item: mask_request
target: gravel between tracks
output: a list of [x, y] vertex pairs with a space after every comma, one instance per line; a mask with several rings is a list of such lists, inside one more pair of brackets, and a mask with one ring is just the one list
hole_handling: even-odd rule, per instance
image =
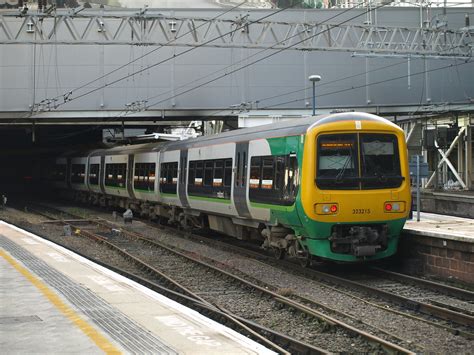
[[[425, 352], [446, 353], [474, 353], [474, 342], [423, 322], [411, 319], [385, 311], [362, 302], [302, 277], [297, 276], [266, 264], [262, 262], [203, 244], [176, 237], [175, 233], [156, 229], [134, 220], [133, 225], [126, 227], [138, 233], [155, 238], [167, 244], [197, 255], [200, 255], [227, 265], [256, 279], [280, 289], [289, 289], [295, 294], [302, 295], [328, 306], [349, 314], [375, 327], [380, 328], [423, 348]], [[49, 233], [48, 229], [58, 227], [43, 225], [39, 226], [34, 225], [43, 219], [8, 208], [0, 211], [0, 217], [15, 224], [22, 225], [39, 233]], [[111, 213], [100, 213], [86, 209], [74, 207], [70, 209], [71, 213], [101, 217], [112, 221]], [[73, 239], [68, 242], [78, 243], [81, 238]], [[348, 350], [347, 343], [344, 350]]]

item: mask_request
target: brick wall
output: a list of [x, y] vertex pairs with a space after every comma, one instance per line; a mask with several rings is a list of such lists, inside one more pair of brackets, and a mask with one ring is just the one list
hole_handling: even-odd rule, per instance
[[[410, 234], [404, 233], [400, 241], [399, 254], [403, 259], [411, 263], [412, 270], [427, 275], [433, 275], [442, 278], [461, 281], [467, 283], [474, 283], [474, 243], [423, 236], [415, 236]], [[417, 270], [413, 270], [414, 264]]]

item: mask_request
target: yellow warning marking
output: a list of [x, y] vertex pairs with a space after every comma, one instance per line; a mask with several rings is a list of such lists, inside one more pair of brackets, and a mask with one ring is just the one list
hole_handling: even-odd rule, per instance
[[25, 268], [23, 267], [10, 256], [2, 250], [0, 250], [0, 255], [7, 261], [28, 280], [41, 291], [48, 300], [68, 318], [85, 334], [102, 350], [107, 354], [120, 354], [121, 352], [92, 326], [84, 320], [72, 309], [62, 301], [58, 295]]

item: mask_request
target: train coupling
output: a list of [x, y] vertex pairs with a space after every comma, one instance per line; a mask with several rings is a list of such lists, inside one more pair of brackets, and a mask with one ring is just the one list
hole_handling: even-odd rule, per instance
[[334, 252], [344, 254], [350, 254], [359, 257], [373, 256], [380, 251], [386, 249], [388, 240], [388, 225], [336, 225], [333, 230], [333, 232], [329, 238], [331, 245], [331, 250]]

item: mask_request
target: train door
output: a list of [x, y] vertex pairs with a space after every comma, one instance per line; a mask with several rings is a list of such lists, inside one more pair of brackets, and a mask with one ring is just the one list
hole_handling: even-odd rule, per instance
[[236, 143], [235, 160], [234, 175], [233, 198], [236, 209], [240, 217], [251, 218], [247, 203], [247, 180], [248, 160], [249, 142], [243, 142], [241, 143]]
[[101, 155], [100, 160], [100, 168], [99, 179], [99, 183], [100, 189], [103, 194], [105, 194], [105, 155]]
[[134, 178], [134, 155], [129, 153], [128, 158], [128, 167], [127, 171], [126, 182], [128, 194], [131, 198], [136, 199], [133, 188]]
[[188, 149], [181, 149], [180, 152], [179, 174], [178, 187], [178, 194], [182, 207], [189, 208], [189, 205], [186, 193], [187, 185], [187, 169], [188, 153]]

